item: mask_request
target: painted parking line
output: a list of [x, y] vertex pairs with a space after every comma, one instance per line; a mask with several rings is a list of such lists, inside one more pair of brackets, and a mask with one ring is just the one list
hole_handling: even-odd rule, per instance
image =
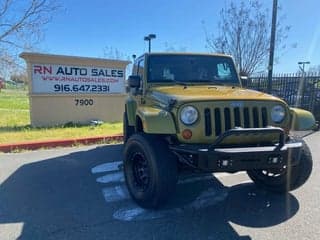
[[117, 161], [113, 162], [101, 164], [91, 169], [91, 171], [93, 174], [98, 173], [114, 171], [120, 170], [122, 165], [122, 162], [120, 161]]
[[[110, 203], [111, 202], [121, 201], [130, 199], [130, 196], [127, 188], [124, 183], [122, 185], [120, 182], [120, 185], [114, 186], [106, 187], [102, 189], [102, 193], [106, 202]], [[188, 179], [178, 182], [178, 184], [187, 184], [199, 181], [211, 180], [212, 178], [212, 176], [207, 176], [200, 178], [200, 177]]]
[[[107, 183], [120, 181], [118, 182], [124, 182], [124, 176], [122, 170], [121, 171], [122, 166], [122, 162], [120, 161], [116, 161], [114, 162], [101, 164], [91, 169], [92, 174], [101, 173], [107, 172], [109, 173], [107, 175], [99, 177], [96, 181], [100, 183]], [[185, 179], [181, 180], [181, 178], [178, 182], [178, 184], [190, 183], [198, 181], [208, 180], [212, 178], [212, 177], [211, 173], [210, 175], [195, 177]], [[226, 177], [235, 176], [241, 174], [245, 174], [245, 172], [238, 172], [234, 173], [214, 173], [213, 175], [218, 178], [222, 178]]]
[[[140, 207], [131, 200], [130, 195], [124, 181], [124, 175], [122, 169], [122, 161], [116, 161], [114, 162], [101, 164], [92, 168], [91, 171], [92, 174], [97, 174], [102, 173], [106, 175], [96, 177], [96, 182], [109, 185], [102, 188], [102, 194], [107, 204], [110, 204], [116, 202], [126, 202], [125, 207], [116, 210], [113, 214], [113, 218], [122, 221], [143, 220], [147, 220], [165, 217], [180, 213], [186, 210], [194, 209], [195, 210], [212, 206], [224, 200], [228, 195], [227, 188], [213, 189], [215, 188], [209, 188], [201, 192], [197, 198], [190, 203], [175, 208], [156, 211], [144, 209]], [[182, 179], [179, 179], [178, 184], [186, 184], [213, 179], [213, 177], [220, 178], [228, 177], [245, 173], [243, 172], [233, 174], [225, 173], [210, 174], [199, 176], [193, 176]]]
[[[130, 199], [130, 196], [127, 188], [124, 183], [120, 185], [107, 187], [106, 187], [102, 189], [102, 193], [106, 202], [111, 203], [109, 202], [114, 202], [126, 200]], [[178, 184], [184, 184], [191, 183], [199, 181], [211, 180], [212, 178], [212, 176], [206, 176], [202, 177], [199, 177], [187, 179], [183, 180], [178, 182]], [[251, 182], [250, 180], [248, 181], [240, 182], [243, 183], [247, 183]]]
[[194, 201], [183, 206], [170, 209], [158, 210], [152, 210], [144, 209], [132, 203], [128, 206], [124, 208], [121, 208], [115, 212], [114, 211], [113, 217], [118, 220], [124, 221], [141, 220], [148, 220], [166, 217], [169, 217], [173, 215], [182, 213], [187, 210], [197, 210], [205, 208], [211, 206], [215, 205], [224, 200], [228, 195], [228, 191], [225, 189], [221, 190], [217, 190], [213, 188], [209, 188], [201, 193]]
[[129, 199], [129, 193], [127, 188], [123, 183], [122, 185], [107, 187], [103, 188], [102, 191], [104, 198], [106, 202], [114, 202]]
[[95, 180], [99, 183], [106, 183], [121, 182], [121, 183], [124, 182], [124, 174], [121, 172], [114, 172], [116, 173], [111, 173], [98, 178]]
[[[180, 179], [178, 182], [178, 184], [183, 184], [195, 182], [200, 181], [209, 180], [213, 178], [214, 175], [217, 178], [223, 178], [237, 175], [244, 174], [244, 172], [239, 172], [237, 173], [232, 174], [224, 173], [217, 173], [213, 175], [212, 174], [203, 176], [187, 178], [188, 179]], [[97, 178], [96, 181], [99, 183], [108, 183], [119, 182], [123, 183], [124, 181], [124, 176], [123, 172], [113, 172]]]

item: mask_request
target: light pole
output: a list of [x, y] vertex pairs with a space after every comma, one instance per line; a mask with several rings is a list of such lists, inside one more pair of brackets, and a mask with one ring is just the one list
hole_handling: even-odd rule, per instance
[[149, 35], [144, 37], [144, 40], [147, 41], [148, 41], [148, 49], [150, 53], [151, 51], [151, 40], [156, 38], [156, 35], [154, 34], [149, 34]]

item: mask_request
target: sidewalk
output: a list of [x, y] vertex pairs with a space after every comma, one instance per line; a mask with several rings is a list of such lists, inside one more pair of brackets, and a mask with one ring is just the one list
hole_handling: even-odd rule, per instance
[[118, 142], [123, 140], [123, 135], [114, 135], [110, 136], [100, 136], [96, 137], [78, 138], [74, 139], [58, 140], [35, 141], [29, 142], [24, 142], [9, 144], [0, 144], [0, 152], [5, 152], [5, 153], [14, 151], [19, 150], [34, 150], [42, 148], [47, 148], [62, 147], [73, 146], [79, 144], [83, 144], [85, 145], [90, 144], [94, 144], [104, 142], [111, 142], [116, 141]]

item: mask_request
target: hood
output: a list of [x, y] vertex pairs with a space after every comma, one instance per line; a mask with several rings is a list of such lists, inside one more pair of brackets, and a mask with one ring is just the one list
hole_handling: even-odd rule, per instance
[[241, 100], [274, 101], [281, 101], [279, 98], [260, 92], [254, 90], [244, 89], [239, 87], [225, 86], [202, 85], [200, 86], [187, 86], [187, 87], [174, 85], [176, 86], [163, 86], [153, 87], [151, 90], [151, 97], [158, 101], [165, 103], [169, 102], [171, 99], [175, 99], [180, 104], [188, 102], [206, 101], [233, 100]]

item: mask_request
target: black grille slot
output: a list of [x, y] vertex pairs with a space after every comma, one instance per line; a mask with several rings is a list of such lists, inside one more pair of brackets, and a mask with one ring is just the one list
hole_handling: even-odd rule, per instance
[[238, 107], [236, 108], [234, 108], [234, 115], [235, 127], [240, 127], [241, 125], [240, 110]]
[[221, 134], [221, 115], [220, 110], [219, 108], [215, 108], [214, 112], [215, 128], [215, 135], [218, 136]]
[[204, 108], [203, 112], [204, 126], [203, 130], [206, 137], [213, 136], [219, 136], [225, 132], [235, 127], [251, 128], [268, 127], [268, 107], [264, 106], [261, 107], [257, 106], [251, 107], [247, 106], [243, 107], [229, 107], [225, 105], [218, 107], [216, 104], [216, 107], [208, 107]]
[[230, 109], [228, 108], [224, 108], [224, 113], [225, 125], [225, 129], [226, 131], [230, 129], [231, 129], [231, 122]]
[[262, 111], [262, 123], [263, 127], [266, 127], [268, 124], [267, 110], [266, 107], [263, 107], [261, 111]]
[[243, 111], [244, 115], [244, 128], [249, 128], [250, 126], [250, 119], [249, 110], [246, 106]]
[[205, 118], [205, 135], [208, 136], [212, 135], [212, 131], [211, 118], [211, 112], [209, 108], [206, 108], [204, 112]]
[[259, 126], [259, 116], [258, 109], [259, 108], [255, 107], [253, 109], [253, 124], [254, 128], [258, 128]]

